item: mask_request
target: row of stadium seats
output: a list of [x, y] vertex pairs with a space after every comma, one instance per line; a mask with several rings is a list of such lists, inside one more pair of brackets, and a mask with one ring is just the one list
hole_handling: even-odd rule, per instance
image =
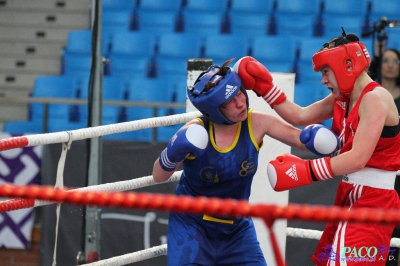
[[[110, 101], [154, 102], [165, 103], [176, 103], [184, 104], [186, 101], [185, 86], [174, 84], [165, 79], [152, 79], [144, 78], [140, 79], [136, 78], [122, 81], [120, 78], [104, 77], [103, 84], [103, 101]], [[55, 132], [88, 127], [88, 105], [79, 105], [59, 103], [48, 104], [46, 122], [43, 120], [45, 109], [45, 105], [40, 103], [31, 103], [29, 109], [29, 121], [22, 121], [8, 122], [4, 124], [4, 131], [20, 134], [25, 133]], [[45, 76], [39, 77], [35, 80], [33, 93], [32, 97], [45, 98], [88, 99], [88, 87], [89, 77], [70, 75], [60, 75], [58, 76]], [[185, 112], [185, 108], [174, 108], [160, 107], [155, 110], [151, 107], [136, 107], [103, 104], [102, 115], [102, 123], [103, 125], [136, 120], [153, 117], [156, 110], [158, 116], [163, 116]], [[180, 125], [175, 126], [161, 127], [156, 129], [155, 139], [153, 139], [152, 129], [148, 129], [123, 133], [104, 136], [105, 139], [111, 139], [145, 141], [166, 141], [170, 139]]]
[[127, 8], [124, 4], [114, 5], [105, 3], [105, 10], [103, 14], [103, 27], [123, 30], [150, 31], [154, 33], [177, 32], [195, 32], [199, 34], [231, 33], [251, 36], [285, 34], [293, 34], [305, 36], [326, 36], [337, 35], [338, 28], [344, 24], [351, 31], [358, 34], [370, 30], [374, 22], [385, 16], [391, 19], [400, 18], [400, 2], [395, 0], [385, 1], [384, 6], [376, 0], [341, 0], [337, 1], [315, 0], [254, 0], [246, 1], [232, 0], [218, 1], [218, 5], [212, 0], [200, 1], [181, 0], [169, 1], [152, 0], [150, 1], [132, 1]]
[[[299, 70], [296, 82], [303, 82], [307, 78], [317, 75], [311, 72], [311, 56], [328, 40], [324, 37], [313, 37], [305, 38], [286, 36], [261, 36], [251, 39], [246, 39], [239, 35], [233, 35], [219, 34], [202, 37], [198, 35], [189, 33], [167, 33], [159, 35], [142, 32], [118, 32], [103, 39], [103, 54], [108, 60], [105, 70], [105, 75], [123, 78], [144, 77], [176, 76], [185, 78], [186, 72], [186, 62], [188, 58], [212, 58], [215, 63], [221, 64], [226, 60], [234, 57], [239, 58], [243, 56], [250, 55], [264, 63], [273, 72], [294, 72]], [[89, 73], [91, 65], [91, 49], [90, 42], [91, 30], [79, 30], [70, 32], [63, 56], [63, 73], [68, 75], [81, 72]], [[372, 54], [372, 41], [365, 39], [364, 43]]]
[[250, 13], [254, 14], [258, 13], [271, 14], [272, 12], [279, 13], [291, 14], [295, 13], [300, 14], [316, 15], [322, 11], [327, 14], [344, 15], [351, 15], [358, 14], [365, 15], [369, 13], [374, 17], [388, 16], [389, 17], [398, 15], [400, 11], [398, 1], [394, 0], [388, 0], [383, 3], [379, 0], [339, 0], [335, 1], [321, 0], [249, 0], [245, 1], [239, 0], [221, 0], [217, 1], [209, 0], [204, 0], [200, 1], [194, 0], [171, 0], [167, 1], [159, 0], [102, 0], [103, 10], [106, 12], [110, 11], [123, 10], [131, 12], [163, 12], [167, 11], [174, 12], [185, 11], [192, 12], [227, 13], [236, 14]]

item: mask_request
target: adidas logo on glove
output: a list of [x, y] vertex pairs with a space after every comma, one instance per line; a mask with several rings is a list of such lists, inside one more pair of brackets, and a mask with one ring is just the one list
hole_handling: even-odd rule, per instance
[[287, 175], [292, 179], [296, 181], [298, 181], [298, 178], [296, 169], [296, 165], [294, 163], [291, 168], [290, 168], [285, 172], [286, 174]]

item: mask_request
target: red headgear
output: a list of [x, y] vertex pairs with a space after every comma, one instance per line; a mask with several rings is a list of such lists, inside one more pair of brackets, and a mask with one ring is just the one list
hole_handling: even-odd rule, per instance
[[371, 60], [368, 52], [364, 44], [358, 41], [359, 40], [357, 36], [353, 34], [348, 34], [350, 35], [340, 36], [325, 44], [323, 49], [314, 54], [312, 58], [314, 72], [318, 72], [324, 66], [329, 66], [335, 74], [339, 87], [340, 92], [344, 95], [349, 95], [353, 89], [355, 81], [358, 77], [370, 64]]

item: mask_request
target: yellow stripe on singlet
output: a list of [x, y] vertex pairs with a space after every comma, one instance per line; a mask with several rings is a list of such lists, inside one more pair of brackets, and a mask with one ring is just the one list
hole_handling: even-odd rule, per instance
[[203, 220], [209, 221], [222, 223], [227, 224], [234, 224], [234, 221], [232, 220], [226, 220], [213, 217], [206, 214], [203, 215]]

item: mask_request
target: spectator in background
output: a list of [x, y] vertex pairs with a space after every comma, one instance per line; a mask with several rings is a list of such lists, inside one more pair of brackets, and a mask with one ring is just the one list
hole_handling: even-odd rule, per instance
[[[397, 108], [400, 114], [400, 52], [394, 48], [386, 49], [386, 42], [376, 42], [376, 46], [374, 57], [371, 63], [369, 71], [372, 78], [377, 81], [385, 88], [390, 92], [394, 99]], [[399, 248], [395, 248], [391, 247], [391, 250], [396, 250], [393, 254], [394, 260], [388, 260], [385, 266], [396, 266], [400, 260], [399, 253]], [[398, 171], [395, 183], [395, 189], [400, 197], [400, 176]], [[400, 228], [396, 227], [393, 232], [392, 237], [400, 238]], [[381, 53], [378, 51], [381, 49]]]
[[[370, 75], [373, 79], [377, 81], [385, 88], [391, 93], [395, 101], [397, 108], [400, 113], [400, 52], [394, 48], [386, 49], [386, 42], [381, 42], [382, 53], [379, 53], [380, 46], [378, 41], [376, 44], [376, 51], [370, 67]], [[380, 54], [382, 56], [380, 59]]]

